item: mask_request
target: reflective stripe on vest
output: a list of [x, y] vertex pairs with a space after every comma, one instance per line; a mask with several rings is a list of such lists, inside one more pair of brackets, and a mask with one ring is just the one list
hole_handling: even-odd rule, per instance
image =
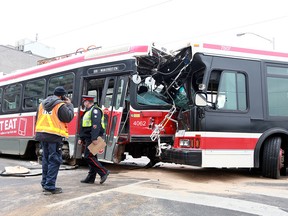
[[68, 127], [67, 123], [61, 122], [58, 118], [58, 112], [59, 108], [65, 103], [60, 103], [58, 104], [54, 107], [53, 108], [51, 112], [48, 112], [43, 109], [43, 107], [42, 102], [39, 107], [38, 114], [35, 131], [38, 132], [43, 132], [51, 134], [53, 134], [64, 137], [68, 137]]
[[[92, 125], [92, 119], [91, 117], [93, 108], [92, 108], [86, 112], [85, 113], [83, 117], [82, 123], [82, 127], [91, 127]], [[102, 117], [101, 118], [101, 124], [103, 129], [105, 129], [104, 116], [103, 110], [96, 105], [94, 105], [95, 110], [96, 109], [99, 109], [101, 112]]]

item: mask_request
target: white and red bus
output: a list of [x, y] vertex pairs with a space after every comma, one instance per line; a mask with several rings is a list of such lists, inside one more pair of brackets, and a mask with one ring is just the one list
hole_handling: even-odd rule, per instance
[[95, 101], [104, 109], [106, 128], [106, 136], [107, 146], [104, 153], [98, 156], [100, 159], [117, 163], [124, 159], [126, 151], [134, 157], [148, 156], [153, 164], [159, 160], [160, 153], [159, 140], [161, 133], [161, 142], [172, 144], [177, 128], [177, 122], [169, 120], [175, 115], [176, 111], [171, 95], [164, 91], [170, 84], [161, 79], [163, 73], [176, 72], [185, 69], [190, 60], [189, 49], [185, 55], [179, 51], [176, 55], [167, 53], [152, 46], [141, 45], [139, 46], [127, 46], [105, 49], [95, 49], [73, 55], [68, 55], [63, 58], [55, 58], [42, 61], [40, 65], [14, 73], [0, 77], [0, 154], [9, 154], [25, 156], [40, 155], [39, 143], [34, 138], [35, 116], [39, 103], [48, 96], [52, 94], [55, 86], [63, 86], [67, 91], [75, 108], [74, 110], [75, 116], [73, 120], [69, 125], [69, 138], [63, 142], [63, 158], [69, 163], [75, 163], [75, 160], [82, 158], [82, 147], [77, 144], [78, 137], [79, 119], [81, 112], [81, 95], [95, 95]]
[[187, 96], [188, 106], [181, 110], [177, 118], [179, 129], [175, 136], [174, 145], [162, 151], [161, 160], [165, 161], [202, 167], [225, 168], [256, 168], [262, 171], [262, 176], [270, 178], [279, 178], [281, 174], [285, 176], [288, 163], [288, 53], [275, 52], [211, 44], [196, 44], [191, 46], [193, 59], [189, 65], [189, 75], [186, 81], [178, 84], [183, 86], [182, 93]]
[[106, 125], [106, 138], [107, 146], [103, 154], [99, 155], [99, 159], [117, 163], [124, 159], [127, 152], [135, 158], [145, 156], [149, 157], [151, 166], [159, 161], [203, 167], [232, 168], [256, 168], [262, 171], [263, 176], [271, 178], [279, 178], [281, 174], [286, 174], [288, 162], [288, 54], [284, 53], [209, 44], [194, 44], [169, 53], [151, 46], [128, 46], [110, 49], [97, 49], [54, 61], [12, 74], [0, 77], [0, 154], [28, 155], [35, 152], [39, 155], [39, 145], [34, 139], [35, 116], [38, 105], [43, 99], [52, 94], [55, 86], [64, 86], [75, 107], [75, 118], [69, 125], [69, 138], [63, 142], [63, 155], [68, 163], [82, 158], [82, 147], [76, 144], [78, 139], [79, 117], [81, 113], [81, 94], [95, 95], [95, 100], [104, 110]]

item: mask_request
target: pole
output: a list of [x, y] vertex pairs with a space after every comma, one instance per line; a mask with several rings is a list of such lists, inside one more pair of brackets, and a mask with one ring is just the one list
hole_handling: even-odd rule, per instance
[[242, 36], [243, 36], [247, 34], [251, 34], [255, 36], [259, 37], [270, 42], [272, 45], [273, 50], [275, 50], [275, 38], [274, 37], [271, 39], [265, 37], [255, 33], [251, 32], [246, 32], [242, 33], [239, 33], [235, 35], [239, 37]]

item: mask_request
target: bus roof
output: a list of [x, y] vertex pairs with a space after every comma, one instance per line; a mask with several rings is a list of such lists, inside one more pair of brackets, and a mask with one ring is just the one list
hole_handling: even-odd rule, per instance
[[264, 60], [283, 61], [288, 62], [288, 53], [272, 51], [254, 49], [238, 47], [224, 45], [205, 43], [201, 43], [203, 44], [192, 44], [192, 50], [193, 54], [197, 52], [201, 52], [201, 53], [217, 55], [244, 58], [258, 59]]
[[132, 58], [136, 56], [144, 56], [149, 54], [152, 46], [146, 45], [138, 45], [136, 46], [125, 46], [113, 48], [101, 49], [97, 49], [82, 53], [70, 56], [44, 64], [38, 65], [27, 69], [23, 69], [4, 76], [0, 77], [0, 83], [5, 84], [13, 83], [17, 80], [21, 78], [29, 76], [30, 77], [38, 77], [40, 73], [45, 73], [45, 71], [49, 71], [62, 68], [65, 68], [65, 70], [77, 68], [78, 64], [85, 62], [89, 65], [87, 61], [91, 61], [91, 65], [95, 62], [92, 60], [102, 60], [101, 63], [105, 62], [106, 57], [108, 61], [112, 61], [112, 59], [127, 59]]

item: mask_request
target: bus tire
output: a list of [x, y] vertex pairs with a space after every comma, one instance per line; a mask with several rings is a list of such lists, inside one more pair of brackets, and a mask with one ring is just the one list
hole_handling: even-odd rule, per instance
[[276, 179], [280, 178], [281, 162], [281, 154], [280, 156], [281, 150], [281, 138], [279, 137], [271, 137], [265, 141], [263, 149], [262, 166], [262, 174], [264, 177]]

